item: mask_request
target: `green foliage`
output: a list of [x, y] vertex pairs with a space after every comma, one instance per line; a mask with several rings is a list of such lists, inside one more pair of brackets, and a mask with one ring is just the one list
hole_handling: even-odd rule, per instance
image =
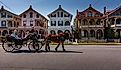
[[117, 32], [116, 31], [114, 37], [117, 39], [119, 37], [119, 33]]

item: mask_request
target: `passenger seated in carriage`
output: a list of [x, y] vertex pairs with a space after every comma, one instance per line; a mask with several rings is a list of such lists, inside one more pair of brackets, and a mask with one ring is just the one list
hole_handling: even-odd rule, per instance
[[18, 31], [15, 29], [11, 35], [9, 36], [11, 36], [15, 39], [20, 39], [22, 38], [18, 37]]

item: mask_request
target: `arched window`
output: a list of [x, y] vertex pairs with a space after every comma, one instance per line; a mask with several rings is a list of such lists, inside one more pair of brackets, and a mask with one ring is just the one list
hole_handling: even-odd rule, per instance
[[53, 29], [52, 31], [51, 29], [50, 34], [54, 34], [55, 36], [56, 33]]
[[64, 31], [62, 31], [62, 30], [58, 30], [58, 34]]
[[90, 25], [95, 25], [95, 23], [94, 19], [92, 19], [89, 21]]
[[96, 25], [100, 25], [101, 21], [100, 18], [98, 21], [97, 19]]
[[83, 25], [88, 25], [88, 22], [85, 18], [83, 21]]
[[90, 30], [90, 35], [91, 37], [95, 37], [95, 31], [94, 30]]
[[98, 29], [100, 30], [97, 30], [96, 35], [97, 39], [101, 39], [103, 37], [103, 33], [102, 30]]
[[88, 37], [88, 31], [87, 30], [83, 30], [84, 34], [83, 33], [84, 37]]
[[2, 36], [5, 36], [9, 33], [7, 32], [9, 31], [5, 30], [2, 32]]

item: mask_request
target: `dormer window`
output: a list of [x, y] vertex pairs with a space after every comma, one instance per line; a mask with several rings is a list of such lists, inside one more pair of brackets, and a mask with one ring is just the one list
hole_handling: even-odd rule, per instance
[[88, 13], [88, 17], [92, 17], [93, 15], [93, 14], [90, 10]]

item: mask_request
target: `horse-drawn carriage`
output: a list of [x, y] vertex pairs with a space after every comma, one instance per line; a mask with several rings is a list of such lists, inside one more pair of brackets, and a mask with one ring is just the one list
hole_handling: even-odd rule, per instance
[[4, 37], [0, 37], [2, 38], [1, 42], [2, 40], [2, 45], [3, 49], [7, 52], [11, 52], [18, 51], [23, 47], [21, 46], [26, 46], [24, 45], [28, 46], [29, 51], [40, 51], [40, 50], [42, 47], [44, 45], [42, 39], [40, 42], [39, 37], [39, 36], [35, 34], [29, 34], [26, 38], [20, 39], [16, 39], [13, 37], [9, 35], [8, 35]]
[[16, 38], [9, 35], [5, 36], [7, 37], [2, 37], [2, 41], [1, 39], [2, 43], [2, 45], [3, 49], [7, 52], [11, 52], [18, 51], [24, 46], [26, 45], [28, 47], [29, 51], [36, 51], [34, 52], [39, 51], [40, 51], [40, 50], [45, 44], [45, 49], [46, 51], [50, 51], [49, 43], [51, 42], [55, 42], [59, 44], [57, 46], [55, 49], [57, 52], [57, 49], [61, 43], [62, 45], [63, 51], [65, 51], [64, 46], [64, 42], [66, 38], [65, 39], [65, 34], [61, 33], [57, 35], [53, 35], [51, 34], [43, 40], [40, 38], [39, 39], [39, 35], [35, 33], [31, 34], [29, 34], [26, 38], [20, 39], [16, 39]]

